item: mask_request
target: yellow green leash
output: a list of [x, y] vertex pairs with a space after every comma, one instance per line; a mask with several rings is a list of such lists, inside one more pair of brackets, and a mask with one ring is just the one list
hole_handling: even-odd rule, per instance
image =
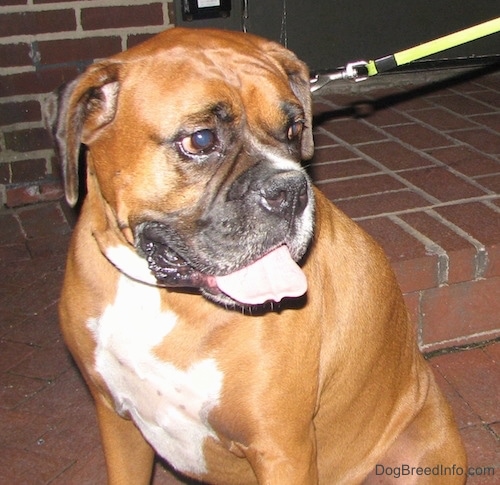
[[358, 81], [364, 80], [380, 73], [389, 71], [397, 67], [462, 44], [473, 41], [480, 38], [500, 31], [500, 17], [496, 18], [474, 26], [439, 38], [405, 50], [375, 60], [354, 62], [347, 64], [345, 68], [339, 71], [333, 73], [319, 74], [311, 79], [311, 92], [315, 92], [333, 80], [346, 79]]

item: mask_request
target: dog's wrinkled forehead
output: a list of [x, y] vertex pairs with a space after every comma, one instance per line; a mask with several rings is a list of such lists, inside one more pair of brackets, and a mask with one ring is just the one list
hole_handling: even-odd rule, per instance
[[[289, 118], [304, 116], [304, 108], [293, 92], [285, 75], [277, 69], [267, 69], [268, 64], [263, 63], [250, 71], [248, 66], [230, 66], [217, 56], [206, 70], [203, 63], [196, 62], [197, 57], [188, 61], [174, 60], [165, 55], [132, 65], [127, 70], [142, 72], [141, 82], [137, 82], [138, 76], [130, 74], [125, 78], [120, 89], [123, 93], [132, 92], [134, 96], [123, 96], [127, 103], [134, 103], [128, 112], [133, 113], [140, 119], [147, 120], [166, 135], [179, 127], [187, 131], [196, 129], [218, 118], [237, 126], [243, 121], [253, 129], [270, 129], [286, 123]], [[204, 52], [203, 57], [210, 53]]]

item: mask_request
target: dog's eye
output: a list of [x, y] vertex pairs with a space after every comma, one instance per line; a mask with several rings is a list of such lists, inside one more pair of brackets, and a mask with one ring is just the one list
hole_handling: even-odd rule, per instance
[[212, 150], [215, 145], [217, 140], [214, 132], [209, 129], [204, 129], [193, 133], [190, 135], [182, 139], [180, 143], [184, 151], [189, 154], [193, 155], [197, 155], [204, 154]]
[[304, 126], [304, 121], [302, 120], [298, 120], [296, 121], [295, 121], [288, 127], [287, 136], [288, 139], [291, 140], [295, 139], [301, 136]]

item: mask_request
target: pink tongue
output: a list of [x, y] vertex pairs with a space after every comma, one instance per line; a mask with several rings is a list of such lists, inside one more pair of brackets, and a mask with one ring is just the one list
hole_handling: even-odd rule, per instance
[[238, 302], [246, 304], [261, 304], [271, 300], [278, 302], [285, 297], [295, 297], [303, 295], [307, 289], [307, 281], [305, 275], [292, 258], [286, 246], [280, 246], [252, 264], [233, 273], [215, 278], [219, 289]]

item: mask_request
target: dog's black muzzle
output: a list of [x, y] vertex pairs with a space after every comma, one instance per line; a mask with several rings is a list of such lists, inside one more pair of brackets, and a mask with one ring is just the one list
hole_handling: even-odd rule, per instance
[[[312, 217], [304, 214], [308, 208], [312, 214], [313, 199], [311, 184], [306, 174], [301, 169], [277, 169], [262, 162], [242, 173], [226, 191], [220, 190], [209, 200], [201, 200], [194, 209], [166, 215], [159, 220], [147, 221], [140, 224], [136, 232], [136, 242], [139, 251], [146, 259], [150, 269], [160, 284], [171, 287], [201, 288], [212, 294], [218, 293], [214, 277], [231, 273], [251, 264], [282, 244], [287, 246], [294, 260], [298, 262], [306, 252], [312, 232]], [[195, 221], [186, 224], [186, 220]]]

